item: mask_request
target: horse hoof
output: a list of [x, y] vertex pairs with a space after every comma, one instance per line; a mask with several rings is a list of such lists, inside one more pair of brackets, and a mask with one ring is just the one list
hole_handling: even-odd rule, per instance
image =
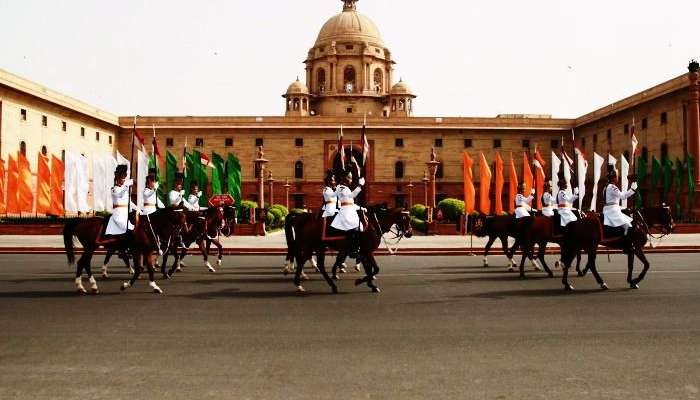
[[162, 288], [161, 290], [159, 287], [155, 287], [157, 288], [153, 288], [153, 293], [156, 294], [163, 294]]
[[347, 272], [348, 271], [344, 268], [340, 268], [338, 271], [343, 274]]
[[216, 271], [213, 267], [209, 266], [208, 268], [208, 272], [212, 273], [216, 273]]
[[333, 280], [339, 280], [339, 276], [337, 274], [333, 274], [332, 277]]
[[176, 269], [176, 272], [182, 272], [182, 269], [179, 265]]
[[560, 262], [558, 261], [556, 261], [554, 265], [555, 270], [556, 269], [559, 269], [560, 267]]
[[548, 275], [549, 278], [554, 278], [554, 274], [551, 272], [549, 272]]
[[361, 268], [362, 263], [361, 265], [361, 263], [357, 263], [355, 266], [355, 270], [356, 272], [360, 272]]
[[483, 263], [483, 268], [488, 268], [489, 266], [489, 264], [487, 263]]
[[304, 293], [306, 292], [305, 289], [301, 286], [297, 286], [296, 288], [296, 292], [302, 294], [300, 293]]
[[636, 290], [640, 288], [638, 284], [633, 282], [630, 283], [630, 288]]
[[337, 287], [335, 286], [334, 286], [331, 288], [332, 294], [338, 294], [339, 292]]
[[124, 282], [121, 286], [120, 290], [123, 291], [124, 291], [132, 286], [131, 285], [129, 282]]
[[134, 275], [135, 274], [135, 270], [134, 269], [130, 267], [129, 269], [129, 273], [130, 275]]
[[83, 295], [87, 294], [87, 291], [83, 288], [77, 288], [76, 291], [79, 295]]
[[569, 284], [566, 284], [564, 288], [565, 290], [565, 291], [569, 292], [573, 292], [575, 290], [573, 286]]
[[300, 276], [301, 279], [304, 280], [309, 280], [309, 278], [303, 271]]
[[96, 295], [100, 293], [98, 288], [91, 288], [91, 294]]
[[604, 283], [600, 285], [600, 289], [604, 291], [609, 290], [609, 289], [606, 283]]
[[514, 267], [510, 266], [509, 268], [508, 266], [507, 272], [516, 272], [516, 269]]
[[373, 287], [372, 289], [372, 293], [379, 293], [382, 291], [377, 287]]
[[527, 279], [526, 278], [525, 274], [521, 274], [520, 273], [519, 278], [525, 280], [523, 279]]
[[222, 266], [222, 261], [223, 260], [219, 259], [217, 261], [217, 266], [220, 267]]

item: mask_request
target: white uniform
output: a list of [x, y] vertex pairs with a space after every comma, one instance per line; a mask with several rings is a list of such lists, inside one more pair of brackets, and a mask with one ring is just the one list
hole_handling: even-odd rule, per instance
[[199, 200], [201, 196], [201, 192], [198, 192], [197, 195], [193, 194], [189, 195], [186, 203], [190, 203], [188, 209], [192, 211], [200, 211], [200, 209]]
[[180, 191], [172, 190], [169, 193], [169, 202], [172, 207], [178, 207], [183, 206], [186, 210], [191, 210], [191, 206], [188, 202], [184, 201], [184, 190]]
[[147, 187], [144, 190], [143, 199], [144, 205], [143, 203], [142, 215], [149, 215], [155, 212], [159, 208], [165, 208], [160, 199], [159, 200], [157, 195], [158, 182], [153, 190]]
[[542, 214], [545, 216], [549, 217], [553, 217], [554, 215], [554, 209], [555, 203], [553, 197], [550, 192], [545, 192], [542, 197], [542, 205], [543, 203]]
[[577, 221], [577, 217], [573, 212], [573, 203], [578, 199], [578, 195], [569, 194], [568, 192], [562, 189], [557, 195], [558, 211], [560, 218], [560, 224], [563, 228], [571, 222]]
[[621, 192], [617, 186], [613, 184], [608, 184], [604, 193], [605, 205], [603, 209], [604, 221], [604, 225], [612, 227], [624, 227], [626, 230], [632, 227], [632, 218], [622, 213], [622, 209], [619, 202], [628, 198], [634, 195], [635, 191], [633, 190], [629, 190], [625, 192]]
[[129, 230], [133, 230], [134, 226], [128, 220], [129, 203], [134, 211], [138, 208], [130, 201], [129, 194], [129, 187], [134, 181], [128, 180], [121, 186], [114, 186], [111, 191], [113, 206], [113, 211], [106, 230], [106, 235], [119, 235], [127, 233], [127, 225]]
[[326, 186], [323, 192], [324, 204], [322, 208], [323, 212], [321, 217], [331, 217], [336, 215], [338, 211], [338, 197], [337, 192], [330, 187]]
[[337, 185], [337, 191], [338, 201], [340, 204], [340, 208], [337, 215], [331, 225], [333, 228], [344, 231], [347, 231], [359, 228], [360, 224], [359, 217], [357, 211], [359, 208], [354, 202], [355, 197], [361, 192], [362, 188], [359, 186], [354, 190], [352, 191], [347, 187], [343, 185]]
[[530, 216], [531, 204], [533, 199], [532, 195], [526, 197], [519, 193], [515, 197], [515, 215], [516, 219]]

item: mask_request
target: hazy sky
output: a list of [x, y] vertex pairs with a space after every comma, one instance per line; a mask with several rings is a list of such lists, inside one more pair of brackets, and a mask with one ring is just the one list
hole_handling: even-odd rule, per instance
[[[297, 75], [304, 79], [304, 59], [324, 22], [343, 8], [340, 0], [160, 0], [148, 1], [126, 0], [0, 0], [0, 67], [100, 108], [121, 115], [283, 115], [283, 93]], [[414, 107], [417, 115], [442, 116], [494, 116], [499, 113], [545, 113], [560, 117], [575, 117], [682, 74], [691, 58], [700, 58], [700, 1], [602, 0], [471, 1], [457, 0], [359, 0], [358, 11], [374, 20], [397, 63], [395, 75], [410, 84], [418, 97]]]

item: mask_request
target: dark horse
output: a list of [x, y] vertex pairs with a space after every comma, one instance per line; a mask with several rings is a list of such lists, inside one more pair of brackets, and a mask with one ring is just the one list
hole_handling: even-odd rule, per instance
[[[285, 220], [285, 231], [288, 247], [296, 265], [294, 284], [299, 292], [305, 291], [301, 284], [301, 274], [304, 263], [309, 260], [314, 253], [317, 255], [317, 266], [333, 293], [338, 293], [337, 287], [325, 269], [325, 253], [328, 248], [341, 252], [347, 253], [355, 245], [349, 237], [345, 239], [322, 241], [322, 225], [324, 221], [321, 217], [308, 213], [303, 214], [289, 214]], [[380, 245], [382, 240], [382, 234], [391, 230], [396, 225], [399, 236], [409, 238], [413, 235], [408, 211], [401, 209], [389, 209], [382, 205], [368, 207], [366, 214], [366, 224], [363, 231], [359, 233], [360, 254], [362, 258], [362, 263], [366, 276], [355, 281], [356, 286], [366, 283], [371, 290], [377, 294], [380, 290], [374, 283], [374, 278], [379, 269], [377, 262], [373, 254]]]
[[[600, 216], [592, 213], [576, 221], [569, 224], [562, 246], [562, 259], [564, 271], [562, 280], [565, 290], [572, 291], [573, 287], [568, 280], [568, 271], [575, 256], [581, 251], [585, 251], [589, 257], [584, 273], [589, 270], [592, 272], [597, 282], [603, 290], [607, 290], [607, 286], [598, 272], [595, 263], [598, 246], [602, 245], [609, 248], [622, 250], [628, 259], [628, 267], [627, 282], [632, 289], [638, 289], [650, 266], [643, 249], [646, 244], [651, 233], [652, 227], [657, 228], [665, 235], [671, 233], [673, 229], [673, 222], [671, 210], [666, 206], [658, 206], [647, 209], [632, 211], [632, 227], [625, 236], [604, 237], [603, 232], [604, 227]], [[635, 255], [643, 264], [643, 269], [636, 279], [632, 277]]]
[[153, 276], [152, 255], [158, 248], [154, 234], [162, 238], [178, 235], [180, 230], [185, 226], [184, 213], [170, 209], [162, 209], [150, 215], [151, 226], [144, 215], [137, 218], [133, 212], [129, 218], [134, 224], [134, 230], [124, 235], [112, 237], [102, 243], [97, 243], [107, 223], [107, 219], [100, 217], [96, 217], [85, 219], [72, 219], [65, 224], [63, 232], [64, 246], [69, 264], [75, 263], [74, 237], [78, 239], [83, 248], [83, 252], [77, 263], [76, 276], [76, 285], [79, 293], [86, 293], [80, 281], [83, 270], [87, 273], [91, 286], [92, 293], [98, 293], [99, 291], [91, 270], [91, 260], [95, 251], [100, 247], [119, 252], [126, 252], [133, 257], [134, 265], [134, 276], [131, 281], [132, 285], [140, 274], [145, 263], [149, 270], [149, 275], [153, 288], [155, 284]]
[[[508, 244], [508, 238], [517, 236], [517, 232], [516, 219], [511, 215], [503, 215], [489, 216], [480, 215], [476, 216], [469, 216], [468, 221], [468, 231], [479, 237], [487, 237], [489, 238], [484, 250], [483, 261], [483, 266], [488, 268], [488, 257], [489, 251], [496, 239], [500, 239], [504, 253], [509, 260], [508, 264], [509, 270], [513, 271], [515, 263], [513, 260], [514, 251], [509, 251]], [[540, 268], [533, 262], [536, 269]]]
[[[218, 248], [217, 268], [222, 265], [223, 253], [223, 247], [220, 242], [220, 236], [223, 234], [226, 238], [233, 234], [235, 225], [237, 222], [237, 214], [235, 206], [223, 205], [221, 206], [211, 207], [203, 211], [197, 212], [186, 211], [187, 224], [191, 227], [187, 232], [183, 232], [181, 236], [181, 241], [178, 237], [175, 247], [171, 247], [172, 251], [164, 253], [161, 271], [165, 279], [169, 279], [182, 264], [182, 260], [187, 254], [188, 249], [194, 242], [198, 246], [206, 266], [210, 272], [217, 272], [208, 260], [208, 256], [212, 243]], [[166, 272], [168, 256], [171, 253], [174, 257], [174, 261], [172, 267]]]

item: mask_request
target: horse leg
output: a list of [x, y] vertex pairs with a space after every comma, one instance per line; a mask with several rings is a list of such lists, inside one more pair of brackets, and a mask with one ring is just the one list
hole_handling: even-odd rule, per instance
[[363, 264], [365, 269], [366, 277], [361, 279], [357, 279], [355, 283], [357, 287], [359, 280], [359, 284], [366, 282], [368, 287], [370, 288], [373, 293], [380, 293], [380, 289], [375, 285], [375, 278], [376, 273], [379, 269], [376, 259], [373, 254], [367, 254]]
[[163, 276], [163, 279], [168, 279], [167, 266], [167, 261], [169, 257], [170, 251], [171, 250], [167, 249], [166, 250], [163, 255], [162, 264], [160, 268], [160, 271]]
[[483, 267], [485, 268], [489, 267], [488, 260], [488, 254], [489, 250], [496, 239], [496, 236], [489, 236], [489, 239], [485, 247], [483, 258]]
[[606, 284], [598, 272], [595, 264], [596, 256], [596, 252], [588, 252], [588, 259], [586, 269], [590, 270], [602, 290], [609, 290]]
[[306, 252], [300, 246], [296, 246], [294, 250], [294, 259], [296, 263], [296, 267], [294, 273], [294, 279], [293, 281], [298, 293], [303, 293], [306, 291], [301, 284], [301, 274], [303, 271], [303, 267], [305, 260]]
[[147, 254], [143, 256], [148, 272], [149, 281], [149, 285], [155, 294], [162, 294], [163, 292], [161, 288], [157, 284], [155, 281], [155, 270], [153, 260], [154, 256], [151, 254]]
[[632, 282], [632, 277], [634, 266], [634, 256], [635, 258], [634, 252], [630, 251], [627, 255], [628, 267], [627, 281], [630, 286], [630, 288], [635, 289], [639, 289], [639, 287], [637, 284]]
[[638, 246], [635, 250], [635, 254], [643, 264], [643, 268], [641, 272], [638, 277], [632, 280], [632, 283], [637, 286], [644, 278], [650, 267], [650, 264], [647, 259], [642, 248]]
[[325, 267], [325, 249], [323, 248], [316, 252], [317, 256], [317, 262], [318, 268], [321, 274], [331, 288], [333, 294], [338, 294], [338, 289], [335, 283], [328, 274]]
[[133, 286], [138, 279], [143, 269], [142, 266], [142, 257], [140, 253], [134, 253], [133, 257], [134, 263], [134, 273], [129, 281], [123, 283], [120, 290], [124, 291], [129, 288]]
[[339, 279], [338, 273], [337, 275], [338, 267], [340, 267], [347, 258], [347, 252], [344, 250], [338, 250], [338, 255], [337, 253], [336, 259], [332, 267], [332, 277], [335, 281]]
[[131, 265], [131, 261], [130, 260], [128, 251], [120, 250], [119, 251], [119, 256], [124, 262], [127, 268], [128, 268], [129, 274], [133, 274], [133, 269]]
[[217, 248], [218, 252], [217, 257], [217, 267], [221, 267], [223, 262], [223, 247], [219, 240], [215, 238], [212, 242]]
[[115, 250], [109, 249], [107, 249], [102, 268], [102, 276], [103, 278], [107, 278], [109, 277], [108, 272], [108, 264], [111, 258], [115, 252]]
[[[205, 239], [198, 241], [198, 245], [203, 257], [204, 261], [205, 261], [205, 265], [208, 269], [208, 271], [212, 273], [216, 272], [216, 271], [213, 267], [208, 260], [208, 258], [209, 240], [203, 240]], [[207, 243], [205, 246], [205, 242]]]
[[92, 273], [91, 266], [91, 259], [95, 249], [90, 248], [86, 249], [80, 259], [85, 263], [83, 267], [86, 272], [88, 276], [92, 294], [98, 294], [99, 291], [96, 280]]
[[548, 266], [545, 260], [546, 247], [546, 243], [547, 242], [538, 244], [538, 252], [537, 259], [540, 261], [543, 268], [550, 278], [553, 278], [554, 276], [553, 272], [551, 270]]
[[566, 291], [574, 291], [574, 287], [570, 283], [568, 280], [569, 271], [573, 257], [570, 250], [565, 247], [562, 242], [561, 249], [561, 260], [563, 272], [562, 279], [562, 283]]
[[82, 273], [85, 268], [85, 262], [84, 257], [89, 252], [88, 248], [85, 248], [83, 254], [77, 262], [76, 265], [76, 274], [75, 281], [76, 289], [79, 294], [86, 294], [87, 292], [84, 287], [82, 283]]

